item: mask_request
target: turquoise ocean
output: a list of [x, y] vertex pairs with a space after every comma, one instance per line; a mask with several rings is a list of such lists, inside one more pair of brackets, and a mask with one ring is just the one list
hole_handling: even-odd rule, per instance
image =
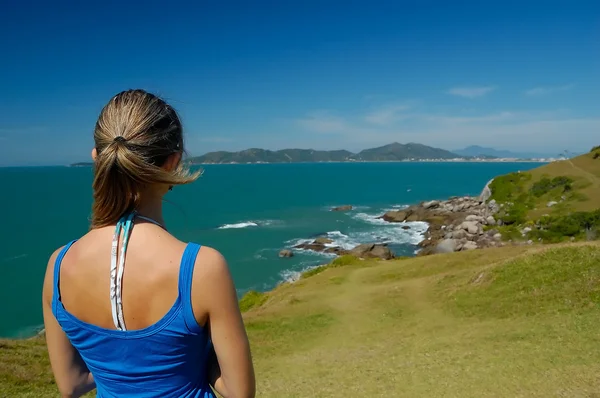
[[[376, 219], [387, 210], [402, 207], [424, 200], [443, 199], [456, 195], [477, 195], [492, 177], [510, 172], [538, 167], [537, 163], [497, 163], [401, 162], [397, 163], [354, 163], [211, 165], [205, 166], [202, 178], [193, 184], [176, 188], [166, 197], [165, 214], [168, 229], [180, 239], [214, 247], [223, 253], [229, 262], [239, 295], [250, 289], [268, 290], [285, 280], [294, 280], [302, 270], [330, 261], [331, 257], [311, 252], [299, 252], [291, 259], [279, 259], [278, 252], [312, 237], [326, 235], [342, 246], [348, 247], [367, 242], [387, 242], [397, 255], [413, 255], [426, 227], [424, 223], [412, 223], [409, 230]], [[41, 301], [41, 288], [48, 257], [55, 249], [86, 232], [91, 205], [92, 168], [46, 167], [42, 168], [0, 168], [0, 206], [4, 210], [0, 238], [0, 337], [24, 337], [34, 334], [42, 324]], [[348, 213], [330, 212], [332, 206], [351, 204], [356, 208]]]

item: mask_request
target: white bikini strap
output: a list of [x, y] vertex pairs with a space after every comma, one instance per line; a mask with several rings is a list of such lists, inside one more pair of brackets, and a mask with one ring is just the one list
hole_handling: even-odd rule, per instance
[[[110, 274], [111, 278], [110, 285], [110, 293], [111, 307], [114, 325], [117, 330], [126, 331], [126, 329], [123, 312], [122, 297], [122, 283], [126, 253], [127, 248], [133, 225], [133, 221], [135, 217], [145, 220], [163, 228], [163, 225], [152, 219], [138, 215], [134, 211], [126, 217], [121, 218], [117, 224], [113, 238], [111, 254], [111, 267]], [[121, 248], [120, 255], [117, 262], [118, 245], [122, 228], [123, 230], [123, 241]]]
[[117, 313], [116, 298], [117, 262], [117, 255], [121, 229], [125, 219], [123, 216], [117, 223], [113, 237], [111, 252], [110, 282], [110, 296], [112, 315], [114, 324], [117, 330], [121, 330], [119, 323], [118, 315]]

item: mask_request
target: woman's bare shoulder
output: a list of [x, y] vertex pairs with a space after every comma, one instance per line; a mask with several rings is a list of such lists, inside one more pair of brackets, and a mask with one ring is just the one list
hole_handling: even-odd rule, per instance
[[216, 276], [224, 272], [228, 272], [228, 265], [224, 256], [216, 249], [206, 246], [202, 246], [199, 251], [195, 263], [195, 275]]

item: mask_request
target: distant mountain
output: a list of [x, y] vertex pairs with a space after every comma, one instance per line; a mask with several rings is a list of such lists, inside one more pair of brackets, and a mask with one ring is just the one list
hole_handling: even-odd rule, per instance
[[423, 159], [452, 159], [461, 157], [456, 154], [443, 149], [435, 148], [420, 144], [412, 143], [405, 144], [393, 143], [391, 144], [376, 148], [364, 150], [360, 152], [355, 156], [356, 160], [365, 161], [398, 161], [412, 159], [422, 160]]
[[193, 157], [189, 159], [191, 163], [196, 164], [219, 163], [280, 163], [303, 162], [321, 162], [348, 161], [353, 154], [350, 152], [342, 150], [334, 151], [321, 151], [306, 149], [288, 149], [276, 151], [254, 148], [236, 152], [228, 152], [224, 151], [212, 152], [206, 154], [198, 157]]
[[492, 148], [483, 147], [475, 145], [462, 149], [452, 151], [457, 154], [462, 156], [475, 157], [484, 157], [507, 158], [527, 159], [538, 158], [556, 157], [557, 153], [552, 155], [529, 152], [514, 152], [506, 150], [499, 150]]
[[223, 151], [211, 152], [201, 156], [189, 158], [189, 161], [194, 164], [237, 163], [288, 163], [311, 162], [338, 162], [361, 161], [390, 161], [434, 159], [451, 159], [461, 157], [451, 152], [419, 144], [411, 143], [405, 145], [397, 143], [393, 143], [382, 147], [364, 150], [356, 154], [345, 150], [323, 151], [308, 149], [287, 149], [275, 151], [253, 148], [237, 152], [229, 152]]

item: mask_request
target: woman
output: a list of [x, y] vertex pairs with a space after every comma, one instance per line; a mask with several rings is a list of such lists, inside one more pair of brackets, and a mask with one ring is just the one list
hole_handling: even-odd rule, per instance
[[63, 397], [78, 397], [96, 388], [98, 397], [214, 397], [211, 386], [224, 397], [255, 397], [255, 379], [248, 341], [239, 309], [235, 290], [226, 261], [217, 251], [191, 243], [183, 243], [168, 233], [162, 215], [162, 198], [173, 186], [193, 182], [199, 175], [185, 169], [181, 162], [183, 148], [182, 125], [174, 109], [158, 97], [141, 90], [129, 90], [116, 95], [102, 110], [94, 131], [95, 147], [92, 152], [95, 165], [91, 230], [81, 238], [57, 250], [49, 260], [43, 291], [43, 310], [48, 350], [56, 382]]

